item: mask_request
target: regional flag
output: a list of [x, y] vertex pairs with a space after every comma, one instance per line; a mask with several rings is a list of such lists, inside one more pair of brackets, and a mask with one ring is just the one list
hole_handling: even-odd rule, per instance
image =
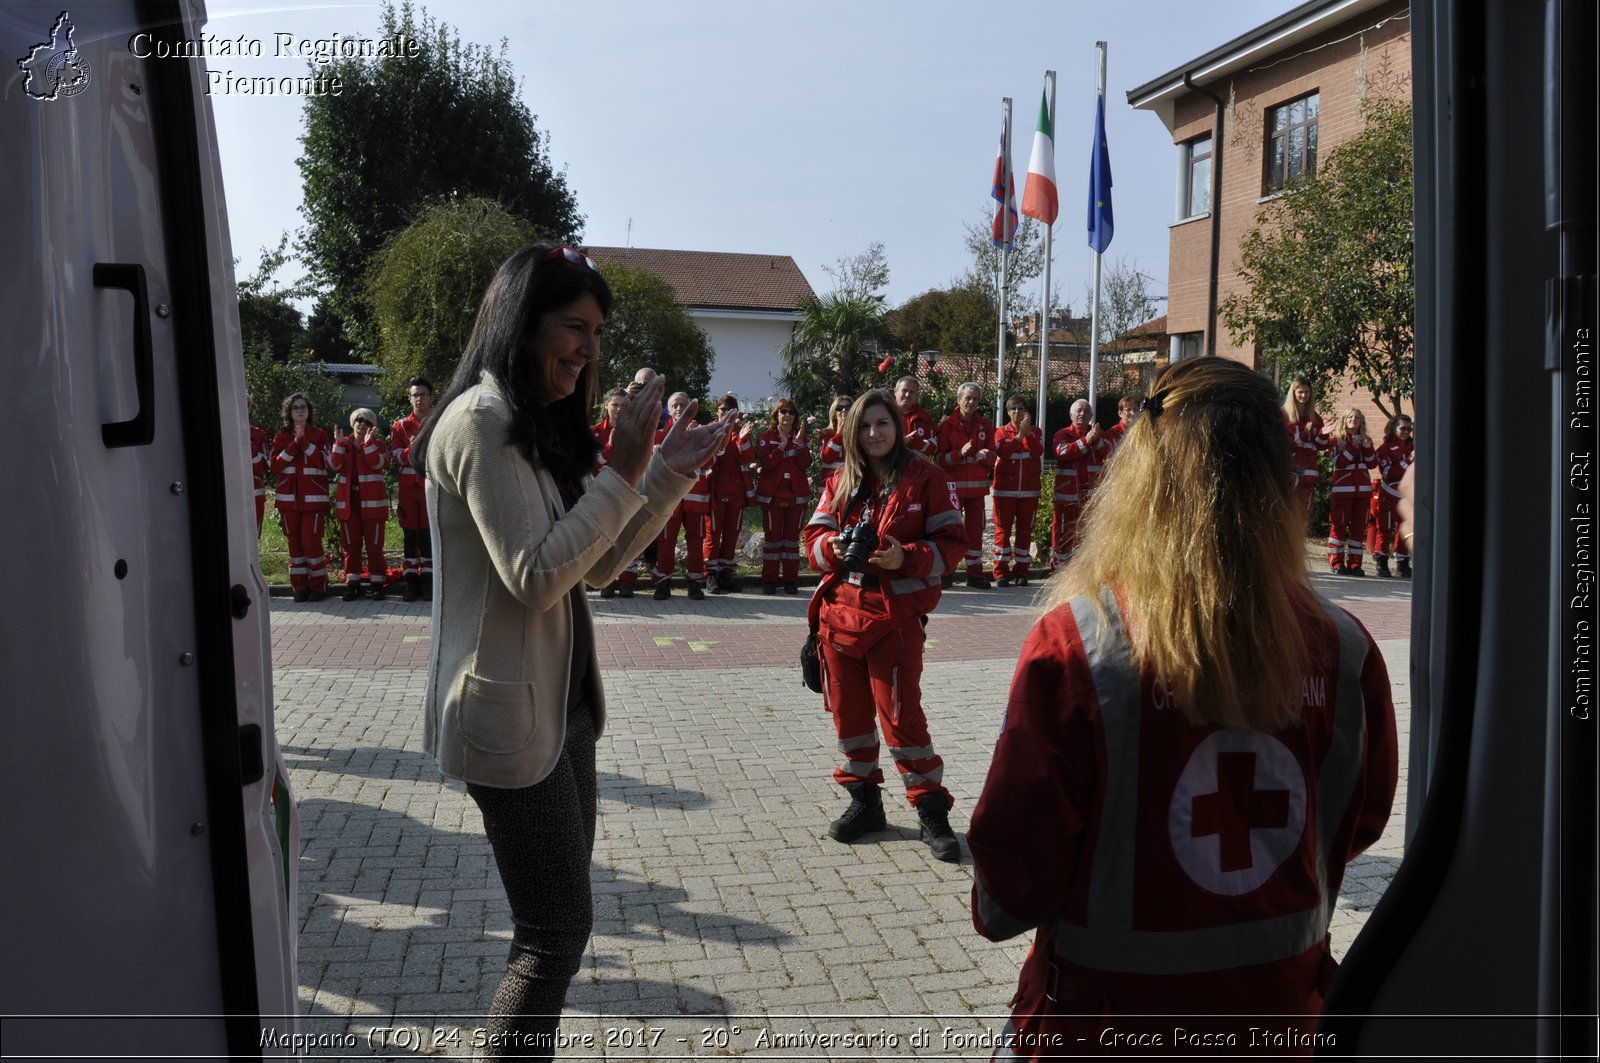
[[1105, 127], [1104, 98], [1101, 94], [1097, 99], [1097, 110], [1095, 126], [1095, 138], [1091, 166], [1087, 224], [1089, 245], [1099, 254], [1103, 254], [1113, 238], [1112, 177]]
[[1048, 92], [1042, 92], [1038, 121], [1032, 148], [1021, 208], [1022, 213], [1051, 226], [1058, 216], [1059, 207], [1053, 157], [1053, 122], [1049, 110]]
[[1005, 132], [1003, 129], [992, 182], [991, 196], [997, 203], [992, 228], [992, 240], [995, 245], [1010, 250], [1014, 243], [1018, 220], [1018, 215], [1015, 199], [1013, 171], [1008, 156]]

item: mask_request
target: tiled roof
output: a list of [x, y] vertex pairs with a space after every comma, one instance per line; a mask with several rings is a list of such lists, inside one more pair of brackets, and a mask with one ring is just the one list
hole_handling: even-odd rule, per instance
[[670, 284], [682, 304], [695, 308], [793, 311], [805, 299], [815, 295], [791, 256], [774, 255], [592, 246], [584, 250], [602, 264], [624, 265], [649, 271]]

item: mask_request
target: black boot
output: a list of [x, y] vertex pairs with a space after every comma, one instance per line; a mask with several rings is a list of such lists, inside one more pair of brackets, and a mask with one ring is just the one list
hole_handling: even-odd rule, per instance
[[704, 600], [705, 596], [702, 581], [692, 580], [687, 580], [687, 595], [690, 600], [697, 601]]
[[946, 862], [960, 862], [960, 845], [948, 821], [950, 798], [943, 794], [928, 794], [921, 798], [916, 806], [921, 825], [921, 839], [927, 843], [936, 859]]
[[342, 596], [342, 600], [346, 602], [355, 601], [361, 597], [361, 588], [359, 582], [351, 582], [347, 584]]
[[1397, 567], [1399, 578], [1412, 579], [1412, 571], [1409, 557], [1402, 557], [1397, 559]]
[[420, 595], [421, 581], [420, 574], [413, 572], [404, 574], [404, 588], [402, 594], [402, 600], [408, 603], [416, 601]]
[[722, 592], [731, 593], [737, 592], [739, 588], [737, 578], [733, 569], [725, 568], [719, 571], [716, 581], [717, 589]]
[[386, 597], [386, 586], [384, 582], [378, 581], [373, 581], [371, 591], [371, 596], [374, 601], [383, 601]]
[[854, 783], [844, 787], [851, 795], [851, 802], [843, 814], [829, 825], [828, 832], [831, 837], [843, 843], [850, 843], [871, 832], [885, 830], [887, 826], [880, 787], [874, 784]]
[[1388, 563], [1388, 559], [1386, 555], [1380, 555], [1375, 558], [1377, 576], [1384, 578], [1392, 578]]

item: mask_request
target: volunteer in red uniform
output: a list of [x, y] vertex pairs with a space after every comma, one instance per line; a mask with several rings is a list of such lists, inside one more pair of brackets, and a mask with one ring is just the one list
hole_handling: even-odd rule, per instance
[[295, 392], [283, 404], [284, 427], [272, 439], [270, 460], [275, 480], [275, 503], [289, 548], [289, 572], [295, 602], [322, 601], [327, 589], [327, 560], [322, 538], [329, 505], [329, 454], [331, 443], [327, 433], [311, 424], [312, 410], [308, 396]]
[[390, 438], [391, 453], [398, 470], [397, 519], [403, 535], [403, 575], [405, 584], [402, 595], [404, 601], [413, 603], [419, 596], [431, 601], [433, 588], [432, 541], [423, 478], [411, 465], [411, 447], [432, 409], [433, 387], [428, 379], [419, 376], [411, 379], [408, 385], [408, 397], [412, 412], [393, 423]]
[[902, 417], [906, 433], [906, 444], [914, 453], [934, 459], [937, 452], [937, 429], [933, 418], [919, 404], [920, 385], [914, 376], [902, 376], [896, 383], [894, 393], [896, 407]]
[[1315, 492], [1320, 476], [1318, 453], [1329, 449], [1331, 441], [1324, 431], [1323, 421], [1314, 406], [1311, 386], [1304, 377], [1294, 377], [1282, 403], [1297, 485], [1296, 496], [1305, 522], [1309, 525]]
[[829, 427], [821, 430], [817, 437], [817, 446], [820, 474], [824, 482], [844, 464], [844, 444], [842, 434], [843, 421], [851, 406], [850, 396], [836, 395], [830, 408]]
[[[1079, 551], [1052, 591], [1053, 606], [1025, 641], [995, 751], [968, 835], [976, 874], [971, 907], [977, 932], [995, 941], [1034, 931], [999, 1058], [1125, 1053], [1131, 1036], [1174, 1031], [1236, 1037], [1242, 1051], [1252, 1026], [1286, 1034], [1292, 1050], [1305, 1053], [1335, 964], [1327, 934], [1346, 864], [1379, 838], [1390, 815], [1398, 768], [1395, 720], [1385, 662], [1360, 622], [1310, 591], [1278, 397], [1267, 380], [1231, 359], [1180, 361], [1160, 376], [1088, 516]], [[1214, 536], [1219, 512], [1239, 534]]]
[[[611, 438], [615, 427], [631, 396], [625, 388], [618, 387], [610, 390], [603, 397], [601, 402], [602, 416], [600, 421], [591, 427], [591, 431], [600, 448], [596, 460], [594, 476], [610, 462], [612, 445]], [[637, 577], [630, 566], [618, 580], [614, 580], [601, 589], [601, 597], [608, 599], [615, 597], [621, 591], [623, 578], [629, 582], [626, 597], [632, 597], [632, 588]]]
[[264, 524], [265, 500], [266, 487], [265, 482], [266, 472], [270, 463], [270, 438], [265, 430], [251, 423], [249, 426], [256, 522], [258, 541]]
[[1374, 555], [1379, 577], [1391, 577], [1388, 563], [1391, 553], [1397, 562], [1398, 575], [1403, 578], [1411, 578], [1410, 547], [1401, 537], [1396, 509], [1400, 499], [1400, 483], [1414, 459], [1414, 426], [1410, 417], [1402, 414], [1391, 418], [1386, 426], [1383, 444], [1377, 448], [1375, 456], [1380, 479], [1373, 497], [1373, 511]]
[[[736, 574], [738, 541], [742, 526], [744, 508], [754, 501], [754, 488], [749, 471], [756, 458], [754, 428], [746, 421], [718, 453], [705, 479], [710, 499], [710, 510], [707, 516], [704, 550], [711, 579], [713, 593], [731, 593], [739, 590]], [[731, 413], [736, 416], [739, 408], [736, 395], [726, 394], [718, 401], [718, 417]]]
[[781, 577], [785, 594], [797, 594], [801, 526], [810, 498], [809, 470], [810, 449], [804, 434], [798, 427], [798, 412], [792, 401], [784, 398], [772, 409], [770, 430], [760, 436], [756, 447], [760, 470], [755, 496], [762, 509], [764, 534], [762, 577], [763, 593], [774, 594]]
[[1078, 399], [1070, 408], [1071, 424], [1055, 433], [1052, 443], [1056, 461], [1050, 570], [1055, 571], [1070, 559], [1077, 543], [1079, 519], [1098, 481], [1104, 459], [1110, 452], [1110, 443], [1092, 419], [1092, 409], [1086, 399]]
[[[991, 585], [982, 564], [983, 534], [987, 499], [995, 461], [993, 425], [978, 412], [981, 390], [975, 382], [966, 382], [957, 388], [957, 407], [939, 425], [937, 437], [937, 460], [955, 486], [963, 514], [968, 547], [964, 558], [967, 587], [986, 589]], [[943, 586], [950, 586], [954, 577], [946, 575]]]
[[1328, 542], [1328, 561], [1333, 574], [1363, 575], [1362, 562], [1366, 523], [1372, 488], [1372, 475], [1377, 463], [1373, 442], [1366, 432], [1365, 416], [1358, 410], [1350, 407], [1341, 417], [1338, 431], [1330, 443], [1333, 454], [1333, 472], [1330, 490], [1330, 526]]
[[[711, 504], [709, 477], [715, 459], [712, 455], [701, 468], [697, 482], [678, 505], [663, 528], [657, 541], [656, 562], [653, 571], [655, 600], [667, 600], [671, 594], [670, 583], [677, 566], [676, 553], [677, 540], [681, 529], [686, 546], [684, 566], [687, 594], [691, 600], [705, 600], [704, 587], [707, 572], [704, 554], [704, 523]], [[677, 391], [668, 398], [669, 423], [658, 431], [656, 441], [658, 447], [675, 423], [683, 419], [690, 409], [691, 400], [687, 393]]]
[[1105, 437], [1109, 444], [1112, 454], [1127, 435], [1138, 415], [1138, 400], [1131, 396], [1123, 396], [1118, 403], [1118, 421], [1105, 431]]
[[[355, 601], [366, 586], [376, 601], [385, 597], [388, 574], [384, 553], [385, 528], [389, 513], [387, 487], [383, 473], [388, 457], [387, 447], [377, 433], [376, 413], [361, 407], [351, 414], [351, 434], [339, 433], [331, 450], [330, 468], [339, 475], [336, 487], [336, 511], [344, 555], [345, 601]], [[361, 566], [364, 547], [367, 565]]]
[[1009, 423], [1000, 427], [995, 434], [996, 462], [994, 466], [992, 490], [994, 514], [994, 577], [999, 586], [1027, 585], [1029, 581], [1031, 539], [1041, 492], [1041, 476], [1044, 445], [1041, 431], [1034, 425], [1025, 400], [1013, 395], [1007, 400], [1006, 407]]
[[[903, 422], [889, 393], [874, 389], [856, 400], [845, 421], [846, 465], [825, 486], [820, 502], [805, 531], [805, 548], [810, 564], [825, 575], [809, 606], [811, 622], [817, 627], [825, 704], [834, 720], [839, 749], [846, 759], [832, 776], [852, 797], [846, 812], [829, 826], [830, 836], [845, 843], [886, 827], [876, 719], [921, 825], [921, 836], [938, 860], [959, 862], [961, 850], [947, 819], [952, 797], [942, 783], [943, 761], [934, 750], [920, 696], [926, 616], [937, 606], [941, 592], [939, 577], [958, 566], [966, 547], [956, 490], [936, 464], [918, 459], [908, 448]], [[851, 552], [840, 534], [865, 527], [875, 531], [876, 549]]]

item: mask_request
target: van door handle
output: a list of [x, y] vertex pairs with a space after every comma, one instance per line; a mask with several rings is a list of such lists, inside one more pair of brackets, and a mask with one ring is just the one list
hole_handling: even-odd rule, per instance
[[126, 290], [134, 296], [133, 341], [135, 379], [138, 407], [135, 416], [129, 420], [102, 424], [103, 445], [107, 448], [150, 445], [153, 441], [155, 422], [153, 402], [153, 357], [148, 294], [144, 269], [140, 264], [111, 263], [95, 263], [92, 277], [95, 288]]

